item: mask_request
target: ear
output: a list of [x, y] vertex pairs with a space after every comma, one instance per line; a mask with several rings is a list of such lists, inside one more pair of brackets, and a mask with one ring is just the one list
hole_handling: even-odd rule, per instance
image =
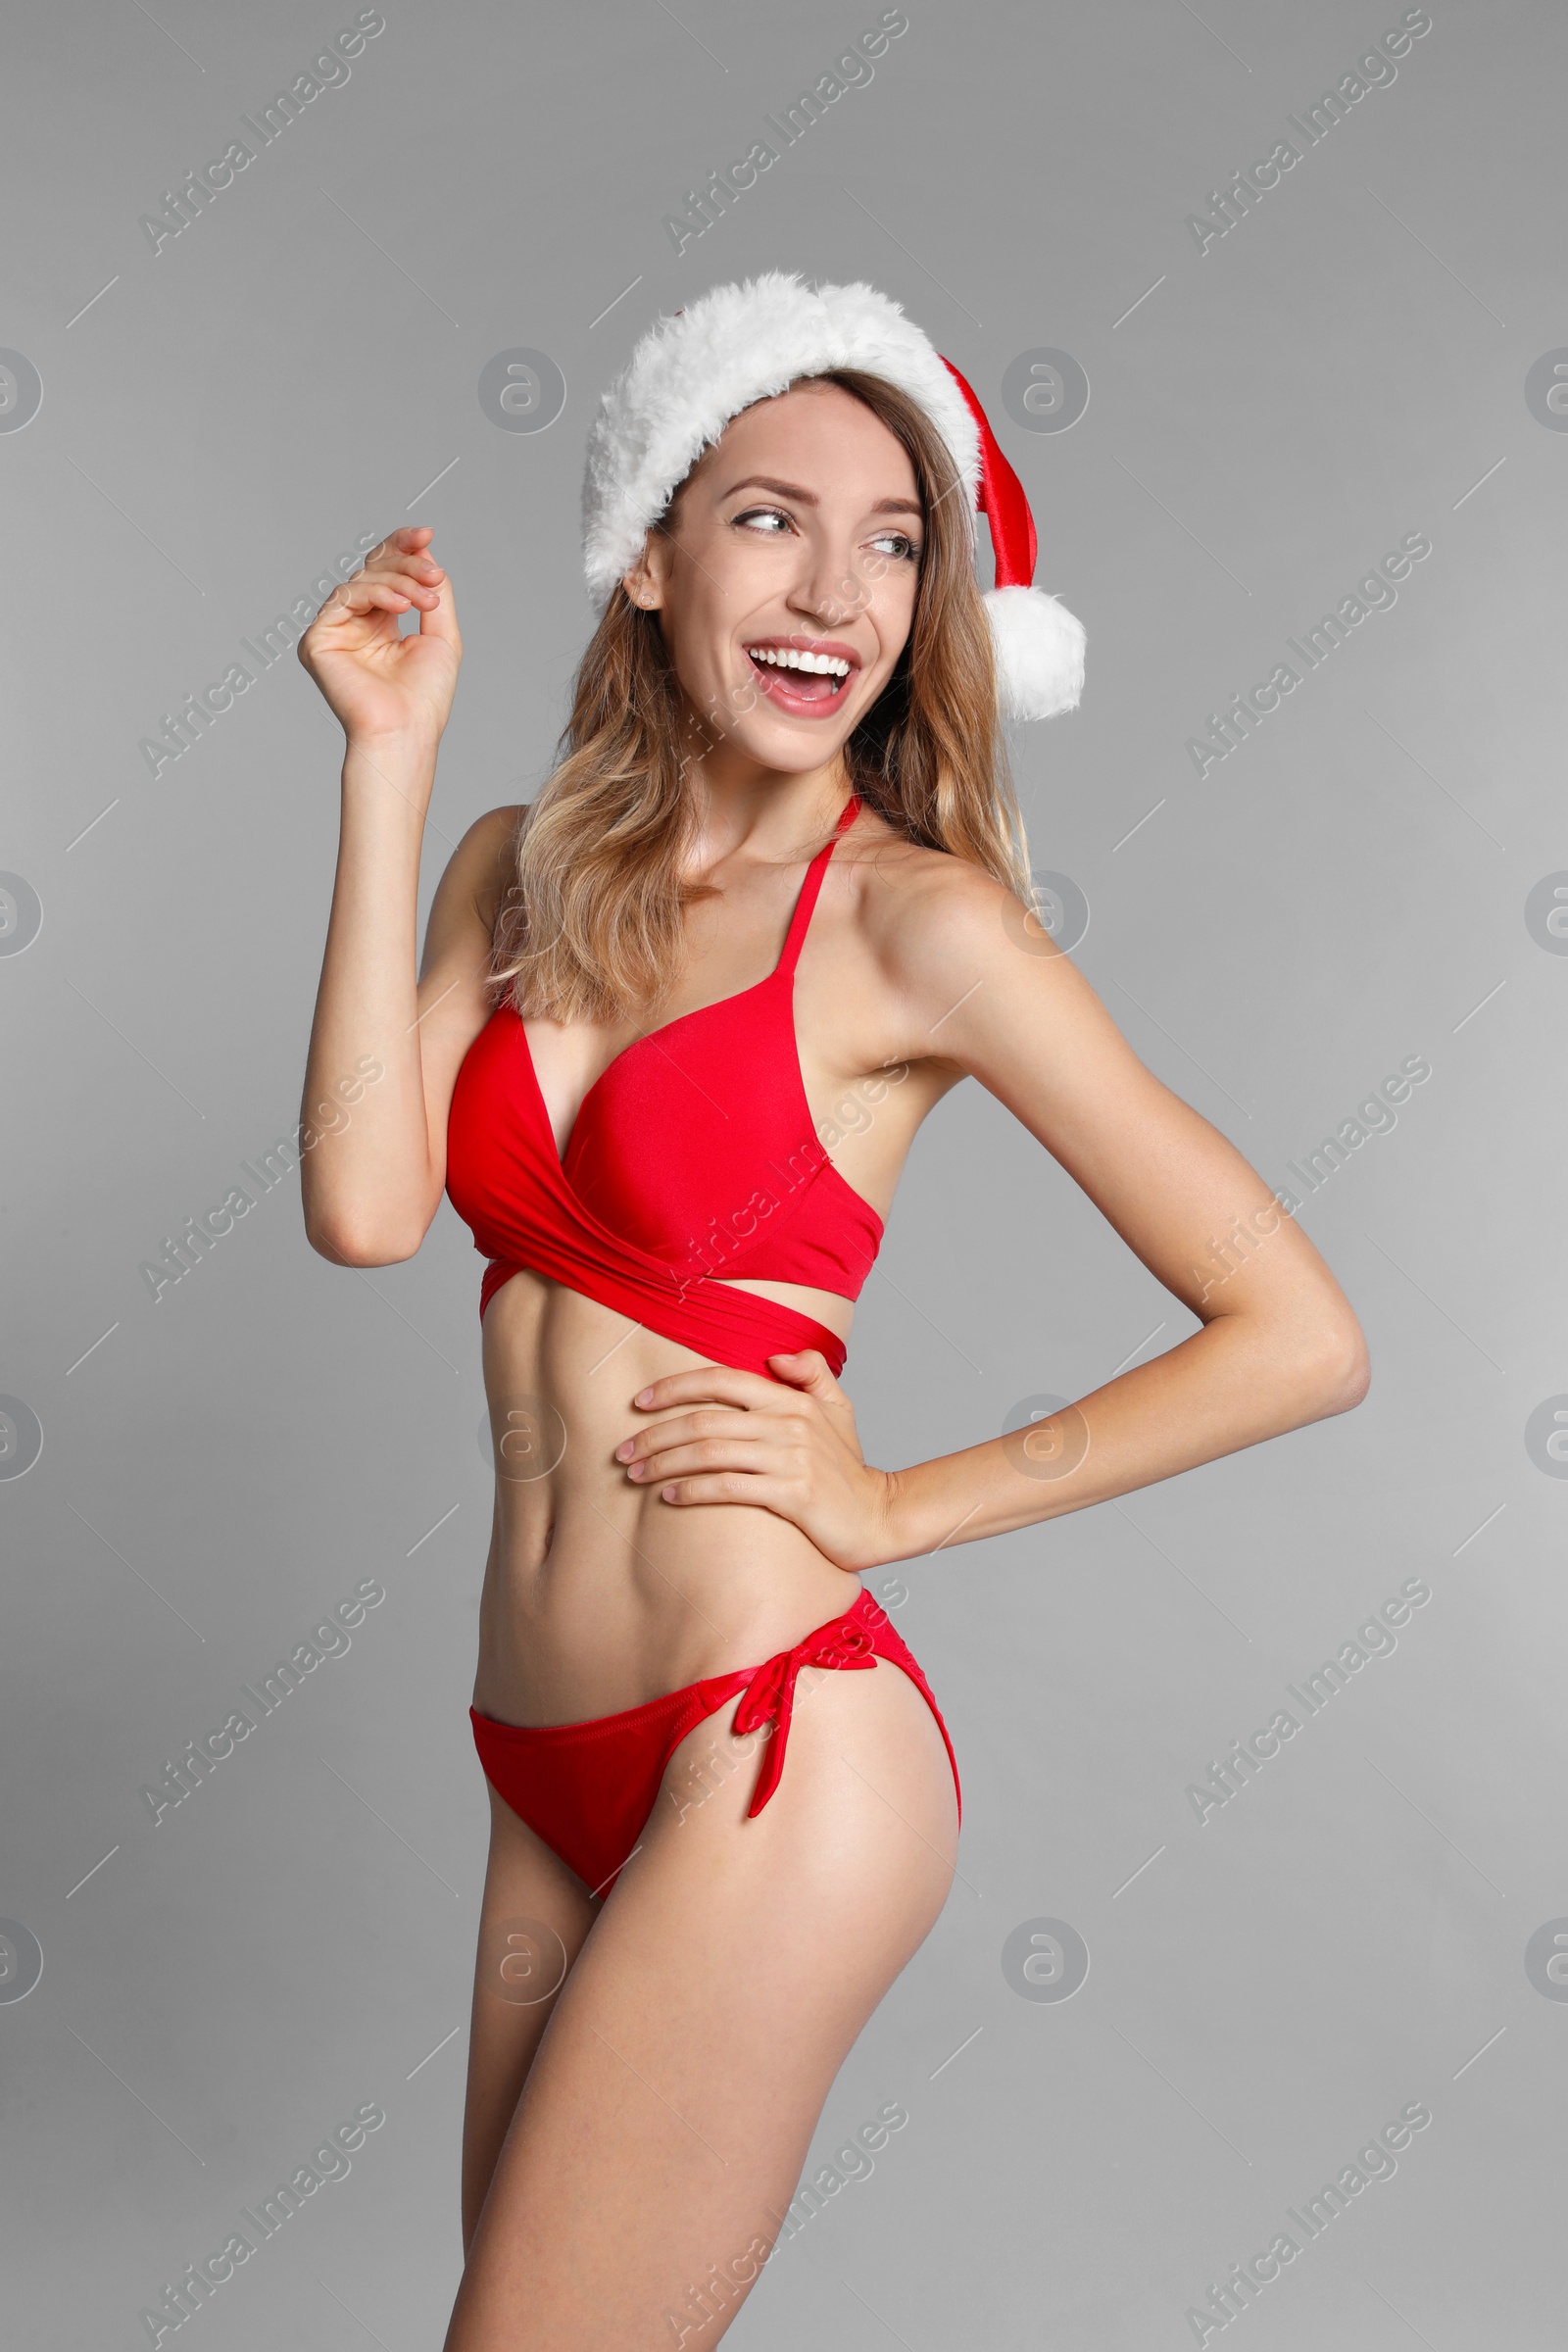
[[651, 532], [636, 563], [622, 577], [622, 584], [632, 603], [645, 610], [660, 610], [663, 603], [662, 565], [660, 560], [662, 551], [655, 551]]

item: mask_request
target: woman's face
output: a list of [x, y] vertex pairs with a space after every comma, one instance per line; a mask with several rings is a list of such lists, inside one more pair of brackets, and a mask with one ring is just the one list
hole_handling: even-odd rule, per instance
[[679, 683], [710, 738], [766, 768], [799, 773], [828, 763], [882, 693], [910, 632], [924, 525], [913, 465], [899, 441], [873, 414], [839, 385], [808, 381], [743, 411], [692, 468], [664, 529], [651, 532], [643, 561], [625, 579], [633, 599], [658, 612]]

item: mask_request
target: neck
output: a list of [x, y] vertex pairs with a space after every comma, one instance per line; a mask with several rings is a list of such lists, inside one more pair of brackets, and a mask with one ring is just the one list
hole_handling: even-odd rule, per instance
[[711, 740], [711, 730], [695, 721], [689, 732], [706, 746], [687, 765], [684, 781], [698, 811], [699, 863], [747, 845], [764, 857], [787, 857], [795, 844], [829, 831], [853, 792], [842, 749], [820, 765], [800, 771], [769, 767], [745, 755], [732, 742]]

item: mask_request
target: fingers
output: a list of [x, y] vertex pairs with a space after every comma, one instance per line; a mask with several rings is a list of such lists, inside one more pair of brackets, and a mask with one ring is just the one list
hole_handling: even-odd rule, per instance
[[762, 1473], [725, 1471], [679, 1478], [658, 1490], [663, 1501], [675, 1505], [712, 1503], [742, 1504], [773, 1509], [778, 1516], [788, 1516], [786, 1493], [777, 1480]]
[[432, 610], [441, 602], [438, 593], [427, 583], [403, 574], [373, 576], [361, 572], [335, 589], [321, 609], [322, 615], [336, 612], [345, 615], [359, 613], [374, 609], [401, 612], [414, 605], [422, 611]]
[[662, 1479], [719, 1471], [753, 1473], [780, 1469], [775, 1450], [755, 1441], [749, 1443], [709, 1441], [692, 1443], [665, 1449], [653, 1456], [640, 1457], [627, 1465], [627, 1476], [636, 1483], [652, 1487]]
[[794, 1386], [812, 1389], [820, 1393], [842, 1393], [820, 1350], [812, 1348], [769, 1355], [766, 1361], [779, 1369], [779, 1378]]

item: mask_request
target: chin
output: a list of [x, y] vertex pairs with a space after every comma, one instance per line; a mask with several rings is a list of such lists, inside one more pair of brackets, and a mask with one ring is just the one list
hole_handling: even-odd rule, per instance
[[853, 731], [854, 722], [844, 723], [842, 716], [833, 724], [770, 715], [760, 720], [757, 713], [730, 725], [727, 739], [732, 748], [767, 767], [787, 773], [803, 773], [823, 766], [841, 751]]

